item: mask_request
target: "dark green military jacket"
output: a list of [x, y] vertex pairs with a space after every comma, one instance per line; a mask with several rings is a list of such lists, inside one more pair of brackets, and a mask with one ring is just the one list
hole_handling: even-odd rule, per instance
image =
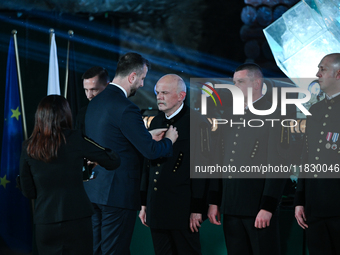
[[[190, 146], [190, 138], [193, 132], [197, 132], [198, 137], [204, 132], [209, 138], [210, 126], [207, 120], [191, 109], [188, 106], [184, 105], [182, 110], [175, 116], [169, 120], [165, 118], [165, 114], [163, 112], [157, 115], [152, 121], [150, 126], [150, 130], [158, 128], [167, 128], [171, 125], [177, 128], [178, 134], [178, 138], [173, 147], [173, 157], [165, 157], [154, 160], [147, 160], [143, 170], [141, 188], [141, 195], [142, 205], [147, 205], [146, 222], [149, 227], [160, 229], [185, 229], [189, 228], [189, 219], [191, 213], [199, 213], [206, 214], [207, 210], [207, 201], [206, 197], [207, 191], [206, 179], [190, 179], [190, 154], [195, 152], [191, 149], [201, 147], [200, 137], [192, 141], [192, 146]], [[204, 125], [190, 128], [190, 121], [194, 116], [200, 120]], [[205, 156], [207, 148], [203, 148], [197, 152], [202, 154], [201, 158]], [[196, 142], [199, 146], [195, 146]]]
[[297, 191], [295, 197], [295, 205], [301, 205], [305, 206], [305, 212], [307, 216], [325, 217], [340, 216], [340, 205], [339, 201], [340, 193], [340, 143], [338, 138], [340, 131], [340, 96], [337, 96], [330, 100], [325, 99], [313, 105], [310, 109], [311, 116], [307, 116], [304, 150], [303, 152], [302, 169], [299, 176]]
[[[220, 205], [220, 211], [224, 214], [242, 216], [256, 216], [260, 209], [264, 209], [271, 212], [275, 212], [281, 198], [284, 186], [290, 173], [283, 173], [279, 172], [262, 174], [263, 167], [283, 167], [286, 163], [286, 155], [287, 151], [283, 145], [286, 141], [285, 132], [281, 125], [280, 117], [278, 111], [268, 116], [261, 116], [253, 114], [247, 108], [244, 115], [233, 115], [232, 107], [227, 108], [223, 117], [229, 121], [224, 127], [219, 127], [220, 139], [222, 144], [220, 164], [227, 166], [232, 166], [235, 172], [229, 172], [223, 173], [221, 181], [212, 181], [209, 194], [209, 203]], [[271, 109], [271, 103], [267, 101], [265, 97], [263, 97], [253, 104], [255, 109], [260, 110]], [[251, 172], [241, 172], [252, 169], [254, 171], [259, 170], [259, 173]]]

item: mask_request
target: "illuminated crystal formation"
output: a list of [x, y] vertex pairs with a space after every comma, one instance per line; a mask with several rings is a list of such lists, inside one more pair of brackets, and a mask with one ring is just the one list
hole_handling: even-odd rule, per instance
[[269, 26], [264, 29], [264, 33], [269, 44], [277, 64], [282, 71], [298, 86], [305, 88], [314, 80], [318, 69], [317, 67], [322, 58], [327, 54], [336, 52], [340, 52], [340, 0], [304, 0], [294, 6], [286, 12], [277, 20]]

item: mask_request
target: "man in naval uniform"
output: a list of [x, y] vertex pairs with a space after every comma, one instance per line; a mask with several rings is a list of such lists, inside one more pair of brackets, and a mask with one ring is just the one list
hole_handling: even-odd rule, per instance
[[[277, 210], [287, 178], [275, 178], [281, 176], [273, 174], [262, 175], [262, 174], [241, 173], [243, 167], [251, 168], [271, 165], [272, 167], [284, 165], [285, 153], [281, 139], [281, 125], [279, 121], [272, 122], [264, 121], [268, 119], [280, 119], [278, 112], [265, 116], [256, 115], [249, 111], [248, 97], [252, 96], [253, 107], [258, 110], [267, 110], [271, 108], [271, 104], [262, 93], [263, 79], [262, 71], [257, 64], [247, 63], [237, 67], [233, 77], [234, 84], [243, 92], [245, 115], [233, 115], [233, 107], [226, 107], [223, 118], [227, 120], [234, 125], [219, 125], [220, 135], [222, 143], [221, 153], [222, 151], [221, 165], [235, 167], [236, 173], [226, 173], [221, 180], [210, 180], [208, 217], [211, 223], [221, 225], [219, 213], [223, 213], [223, 227], [228, 255], [250, 254], [257, 255], [275, 255], [280, 254], [280, 248]], [[252, 94], [248, 93], [248, 88], [252, 88]], [[250, 121], [254, 118], [258, 121]]]
[[331, 255], [340, 254], [340, 205], [339, 201], [340, 193], [340, 165], [340, 145], [339, 141], [340, 125], [340, 53], [334, 53], [325, 56], [321, 61], [318, 67], [319, 69], [316, 75], [321, 89], [326, 95], [325, 99], [313, 105], [309, 110], [311, 114], [307, 119], [303, 157], [302, 169], [299, 177], [297, 189], [295, 196], [295, 216], [299, 225], [306, 230], [307, 244], [310, 255], [314, 255], [327, 254]]
[[157, 255], [183, 254], [184, 255], [201, 255], [201, 248], [199, 236], [199, 228], [207, 211], [205, 191], [207, 185], [205, 179], [190, 179], [190, 153], [195, 153], [192, 148], [200, 148], [202, 153], [199, 158], [203, 158], [207, 153], [208, 147], [201, 148], [197, 136], [193, 143], [197, 141], [197, 146], [190, 146], [190, 136], [197, 131], [196, 126], [190, 128], [191, 119], [197, 117], [198, 120], [199, 134], [203, 134], [207, 138], [203, 146], [206, 146], [209, 141], [209, 127], [206, 119], [191, 109], [183, 103], [186, 96], [186, 87], [182, 78], [174, 74], [169, 74], [160, 78], [156, 85], [157, 102], [160, 113], [153, 119], [150, 126], [150, 130], [160, 128], [166, 128], [172, 125], [178, 129], [178, 139], [173, 148], [173, 156], [166, 158], [159, 158], [155, 160], [148, 160], [145, 165], [143, 172], [141, 189], [142, 207], [139, 216], [144, 225], [150, 227], [155, 253]]

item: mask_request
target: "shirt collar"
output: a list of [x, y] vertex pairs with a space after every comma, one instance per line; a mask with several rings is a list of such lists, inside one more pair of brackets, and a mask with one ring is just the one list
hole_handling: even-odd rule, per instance
[[166, 113], [165, 115], [166, 119], [170, 119], [176, 116], [182, 109], [184, 105], [184, 103], [182, 103], [180, 107], [171, 115], [169, 116], [170, 117], [166, 116]]
[[[256, 100], [252, 102], [253, 104], [263, 98], [264, 95], [261, 96], [261, 97]], [[249, 109], [248, 104], [245, 108], [245, 110], [248, 110]]]
[[328, 100], [332, 99], [337, 96], [340, 95], [340, 92], [339, 92], [335, 94], [331, 95], [333, 96], [328, 96], [326, 93], [326, 97]]
[[127, 93], [124, 88], [117, 84], [113, 83], [108, 83], [111, 85], [113, 85], [121, 89], [124, 93], [127, 98]]

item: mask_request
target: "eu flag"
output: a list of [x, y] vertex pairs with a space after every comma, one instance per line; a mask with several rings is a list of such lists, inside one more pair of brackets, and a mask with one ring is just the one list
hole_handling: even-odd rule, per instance
[[21, 107], [19, 97], [18, 80], [13, 36], [10, 41], [8, 53], [6, 80], [5, 104], [2, 146], [0, 172], [0, 237], [7, 245], [9, 249], [26, 253], [31, 252], [32, 248], [32, 219], [30, 209], [30, 201], [22, 195], [21, 191], [16, 186], [16, 178], [19, 173], [19, 162], [23, 138]]

